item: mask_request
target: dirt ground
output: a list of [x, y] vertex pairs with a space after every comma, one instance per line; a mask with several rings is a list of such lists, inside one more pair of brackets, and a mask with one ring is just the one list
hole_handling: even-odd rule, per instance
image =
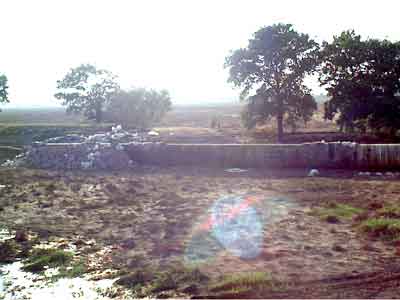
[[[21, 169], [17, 170], [0, 169], [0, 224], [11, 229], [26, 230], [37, 234], [42, 241], [61, 239], [77, 245], [83, 245], [90, 240], [96, 241], [96, 250], [104, 246], [111, 248], [110, 259], [101, 268], [114, 268], [125, 274], [150, 263], [161, 268], [169, 263], [179, 261], [185, 264], [195, 263], [201, 272], [214, 279], [229, 274], [253, 272], [268, 272], [278, 287], [255, 292], [245, 297], [327, 298], [381, 298], [400, 297], [400, 289], [395, 288], [400, 284], [400, 246], [398, 241], [377, 239], [360, 232], [358, 226], [363, 214], [358, 214], [351, 218], [328, 220], [313, 212], [320, 208], [324, 209], [333, 203], [349, 205], [371, 213], [385, 205], [400, 205], [400, 181], [395, 179], [372, 178], [363, 180], [349, 171], [323, 171], [320, 178], [308, 178], [306, 170], [250, 170], [240, 173], [231, 173], [224, 170], [186, 167], [163, 168], [153, 167], [142, 167], [133, 172], [64, 172]], [[255, 231], [261, 223], [261, 237], [256, 256], [244, 258], [217, 241], [210, 232], [214, 225], [206, 223], [210, 218], [210, 212], [220, 198], [227, 195], [252, 199], [251, 205], [259, 217], [252, 227]], [[190, 296], [203, 297], [204, 290], [189, 292]], [[248, 248], [253, 240], [241, 242]], [[251, 230], [247, 228], [243, 235], [251, 236]], [[90, 251], [82, 252], [82, 256], [89, 255]]]
[[[246, 130], [243, 126], [241, 116], [241, 112], [243, 108], [243, 102], [242, 104], [204, 107], [190, 107], [178, 106], [168, 113], [162, 121], [156, 127], [163, 141], [171, 143], [215, 143], [219, 144], [234, 143], [277, 143], [276, 130], [276, 120], [273, 118], [263, 125], [251, 130]], [[320, 103], [317, 110], [310, 121], [305, 124], [300, 121], [295, 131], [289, 126], [284, 126], [285, 135], [282, 142], [287, 144], [298, 143], [317, 142], [323, 140], [327, 142], [342, 141], [352, 141], [360, 143], [372, 144], [387, 143], [397, 143], [400, 141], [398, 137], [394, 136], [376, 136], [371, 134], [349, 133], [342, 133], [334, 121], [324, 120], [324, 111], [323, 104]], [[214, 122], [218, 126], [211, 126]]]

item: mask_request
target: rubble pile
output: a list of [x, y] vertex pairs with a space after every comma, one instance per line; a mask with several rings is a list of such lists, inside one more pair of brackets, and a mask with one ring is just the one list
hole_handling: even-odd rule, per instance
[[67, 170], [80, 169], [84, 170], [99, 169], [109, 169], [113, 170], [131, 168], [135, 166], [134, 160], [130, 157], [125, 149], [130, 146], [146, 143], [151, 143], [155, 142], [154, 136], [143, 133], [136, 132], [132, 133], [122, 129], [121, 125], [112, 128], [111, 132], [95, 134], [90, 136], [68, 135], [60, 137], [51, 138], [41, 142], [36, 142], [31, 145], [24, 154], [19, 155], [13, 160], [5, 162], [2, 166], [11, 167], [33, 167], [49, 169], [58, 169]]

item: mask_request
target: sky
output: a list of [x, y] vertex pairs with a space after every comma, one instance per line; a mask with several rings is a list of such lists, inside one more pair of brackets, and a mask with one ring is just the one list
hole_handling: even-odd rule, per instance
[[[11, 107], [53, 106], [59, 104], [53, 96], [56, 90], [56, 81], [60, 79], [72, 68], [84, 63], [90, 63], [109, 70], [118, 76], [122, 88], [141, 87], [169, 90], [173, 102], [180, 104], [207, 103], [236, 100], [240, 92], [227, 82], [228, 75], [223, 66], [226, 57], [232, 50], [246, 46], [253, 33], [261, 27], [279, 22], [292, 23], [297, 30], [308, 34], [318, 41], [331, 40], [332, 36], [348, 29], [354, 29], [364, 37], [385, 38], [395, 41], [400, 40], [399, 20], [400, 0], [337, 0], [333, 1], [309, 0], [282, 0], [276, 1], [241, 0], [141, 0], [94, 0], [0, 0], [0, 72], [9, 78]], [[308, 81], [315, 94], [323, 92], [313, 80]]]

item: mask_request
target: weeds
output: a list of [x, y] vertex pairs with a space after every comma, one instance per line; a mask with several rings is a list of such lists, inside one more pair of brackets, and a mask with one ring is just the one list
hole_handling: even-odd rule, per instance
[[123, 276], [119, 279], [116, 282], [116, 284], [122, 285], [129, 288], [134, 289], [138, 288], [136, 287], [142, 286], [149, 282], [153, 280], [154, 276], [153, 274], [153, 270], [149, 268], [142, 268], [139, 270], [137, 270], [133, 272]]
[[388, 240], [394, 240], [400, 238], [400, 220], [391, 218], [371, 218], [361, 223], [359, 227], [361, 231], [367, 233], [371, 236], [380, 238]]
[[166, 271], [158, 273], [155, 278], [152, 285], [151, 291], [156, 292], [168, 290], [175, 289], [182, 285], [198, 285], [207, 281], [208, 281], [208, 277], [202, 273], [196, 268], [191, 268], [183, 266], [171, 266]]
[[65, 266], [72, 260], [73, 254], [69, 252], [63, 250], [51, 249], [35, 249], [32, 253], [30, 257], [24, 262], [23, 270], [36, 273], [44, 271], [47, 266], [52, 268], [57, 267], [61, 267]]
[[364, 211], [363, 209], [350, 206], [351, 205], [341, 204], [334, 204], [329, 207], [325, 208], [320, 208], [314, 209], [311, 213], [312, 215], [316, 215], [320, 217], [321, 219], [325, 220], [329, 220], [334, 218], [343, 219], [351, 219], [356, 215], [363, 213]]
[[59, 274], [54, 277], [61, 278], [71, 278], [78, 277], [86, 273], [87, 273], [87, 267], [83, 259], [81, 259], [81, 260], [74, 263], [70, 266], [62, 266], [59, 271]]
[[144, 267], [122, 277], [116, 281], [117, 284], [122, 285], [131, 289], [137, 297], [142, 297], [158, 295], [162, 292], [169, 291], [178, 291], [186, 293], [192, 293], [198, 291], [202, 285], [208, 282], [209, 278], [198, 270], [197, 268], [192, 268], [184, 266], [178, 263], [177, 265], [169, 265], [163, 270], [153, 267]]
[[216, 294], [220, 298], [248, 297], [251, 293], [253, 295], [259, 291], [267, 287], [271, 287], [272, 283], [271, 278], [269, 274], [264, 272], [251, 272], [253, 273], [238, 274], [226, 276], [222, 277], [219, 282], [209, 286], [209, 291]]

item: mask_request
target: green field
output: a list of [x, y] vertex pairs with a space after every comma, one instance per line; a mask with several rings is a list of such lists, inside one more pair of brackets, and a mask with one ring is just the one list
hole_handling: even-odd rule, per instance
[[4, 109], [0, 114], [0, 163], [15, 156], [23, 146], [29, 145], [35, 141], [40, 141], [48, 138], [75, 133], [91, 133], [103, 129], [108, 125], [95, 126], [95, 124], [83, 121], [82, 117], [77, 115], [67, 115], [64, 108], [42, 108], [40, 109]]
[[64, 108], [42, 108], [40, 109], [11, 109], [3, 110], [0, 114], [0, 146], [14, 146], [19, 147], [24, 145], [28, 145], [35, 141], [40, 141], [52, 137], [75, 133], [89, 133], [107, 128], [110, 124], [97, 125], [91, 122], [87, 122], [80, 115], [70, 115], [66, 113]]

